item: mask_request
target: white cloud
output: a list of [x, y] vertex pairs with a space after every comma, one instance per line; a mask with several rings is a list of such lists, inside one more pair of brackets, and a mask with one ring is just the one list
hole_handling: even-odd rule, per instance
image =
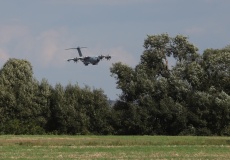
[[192, 27], [185, 29], [185, 34], [192, 35], [197, 34], [201, 34], [205, 33], [205, 29], [203, 27], [199, 27], [193, 26], [195, 27]]
[[9, 58], [9, 54], [7, 52], [0, 48], [0, 60], [1, 64], [6, 62]]
[[65, 54], [63, 54], [64, 49], [63, 48], [63, 39], [66, 40], [65, 29], [61, 28], [54, 29], [46, 31], [41, 32], [36, 35], [33, 35], [28, 27], [21, 25], [4, 25], [0, 27], [0, 54], [1, 62], [5, 61], [9, 58], [14, 58], [25, 59], [29, 60], [33, 64], [38, 65], [43, 67], [56, 66], [54, 67], [61, 66], [64, 62]]
[[56, 31], [55, 30], [51, 30], [49, 31], [44, 32], [38, 37], [37, 42], [39, 45], [40, 43], [40, 48], [38, 48], [38, 49], [40, 53], [37, 54], [39, 54], [39, 58], [43, 66], [46, 66], [51, 63], [55, 60], [56, 60], [56, 58], [58, 50], [58, 39], [60, 38], [60, 34]]
[[[137, 65], [138, 62], [136, 60], [133, 55], [125, 50], [121, 47], [116, 47], [118, 48], [114, 48], [108, 49], [107, 53], [110, 55], [111, 55], [112, 59], [111, 57], [111, 63], [121, 62], [125, 64], [129, 65], [133, 67], [133, 66]], [[105, 55], [107, 55], [106, 53]]]
[[17, 38], [21, 38], [26, 34], [28, 33], [28, 28], [24, 26], [16, 25], [3, 25], [1, 26], [0, 27], [0, 37], [1, 37], [0, 41], [0, 45], [8, 43], [14, 39]]
[[40, 33], [40, 34], [36, 40], [36, 43], [40, 45], [37, 48], [37, 53], [39, 56], [40, 63], [41, 63], [43, 67], [47, 67], [51, 66], [56, 67], [62, 67], [65, 63], [66, 65], [66, 59], [69, 58], [66, 54], [65, 47], [71, 40], [68, 35], [68, 34], [64, 28], [56, 28], [58, 29], [54, 29]]
[[[57, 68], [62, 67], [67, 63], [66, 59], [78, 56], [75, 50], [71, 51], [65, 51], [65, 47], [73, 47], [68, 44], [72, 44], [74, 40], [71, 40], [71, 37], [67, 31], [63, 28], [58, 28], [45, 31], [41, 32], [34, 36], [30, 31], [30, 29], [24, 26], [4, 26], [0, 28], [0, 37], [1, 35], [0, 44], [0, 53], [1, 61], [5, 61], [9, 58], [15, 58], [26, 59], [30, 61], [32, 65], [39, 66], [43, 68], [46, 68], [51, 66]], [[117, 62], [122, 62], [132, 66], [137, 64], [135, 58], [121, 47], [116, 47], [114, 48], [109, 48], [105, 49], [105, 52], [101, 53], [101, 48], [92, 49], [88, 48], [89, 49], [84, 50], [84, 56], [97, 56], [102, 54], [105, 55], [110, 54], [112, 57], [109, 64]]]
[[[16, 50], [19, 49], [22, 43], [28, 35], [28, 31], [29, 32], [27, 27], [20, 25], [1, 25], [0, 28], [0, 61], [4, 63], [8, 59], [12, 57], [15, 58], [20, 57], [19, 53], [13, 53], [18, 51]], [[20, 52], [19, 50], [18, 52]], [[22, 54], [21, 52], [20, 54]]]

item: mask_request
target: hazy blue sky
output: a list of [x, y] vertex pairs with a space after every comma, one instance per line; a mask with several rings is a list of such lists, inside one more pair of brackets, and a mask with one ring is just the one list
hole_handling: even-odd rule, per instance
[[[34, 77], [40, 81], [43, 78], [47, 79], [53, 86], [57, 83], [61, 83], [64, 86], [70, 83], [74, 84], [78, 83], [81, 87], [87, 85], [93, 88], [102, 88], [107, 96], [112, 99], [116, 99], [120, 91], [116, 89], [116, 80], [111, 76], [110, 69], [113, 63], [120, 61], [134, 67], [139, 62], [143, 49], [143, 43], [147, 35], [161, 34], [166, 32], [172, 37], [178, 34], [181, 34], [189, 37], [189, 41], [199, 48], [201, 54], [205, 48], [220, 48], [224, 47], [230, 43], [230, 0], [0, 0], [0, 68], [10, 58], [26, 59], [30, 61], [33, 67]], [[88, 48], [83, 50], [83, 55], [92, 55], [109, 54], [113, 56], [111, 61], [102, 61], [96, 66], [84, 66], [81, 62], [77, 63], [69, 63], [65, 60], [79, 55], [74, 50], [68, 51], [64, 49], [78, 46], [87, 46]]]

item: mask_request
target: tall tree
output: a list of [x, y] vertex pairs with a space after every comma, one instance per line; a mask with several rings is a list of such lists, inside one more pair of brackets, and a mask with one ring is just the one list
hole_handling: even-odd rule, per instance
[[205, 70], [208, 80], [206, 84], [208, 88], [210, 86], [215, 86], [219, 91], [223, 90], [229, 94], [230, 94], [230, 50], [228, 51], [225, 50], [227, 49], [216, 50], [212, 49], [208, 49], [204, 51], [203, 58], [203, 67]]
[[34, 100], [34, 105], [36, 105], [39, 109], [40, 115], [38, 115], [37, 120], [43, 128], [47, 131], [49, 126], [48, 125], [48, 120], [50, 119], [51, 113], [50, 109], [51, 99], [52, 92], [53, 88], [48, 82], [49, 81], [43, 78], [41, 81], [42, 82], [36, 82], [38, 83], [37, 86], [36, 94]]
[[224, 134], [230, 134], [230, 132], [226, 133], [226, 128], [230, 128], [229, 124], [230, 106], [229, 100], [230, 90], [230, 52], [226, 48], [222, 49], [209, 49], [205, 50], [199, 62], [201, 69], [196, 71], [196, 75], [201, 75], [199, 76], [192, 76], [198, 79], [201, 83], [195, 85], [199, 86], [190, 97], [190, 101], [188, 101], [190, 106], [190, 110], [193, 115], [191, 120], [197, 129], [203, 131], [199, 134], [217, 134], [221, 135], [225, 132]]
[[37, 116], [40, 115], [40, 111], [39, 106], [36, 106], [33, 101], [35, 97], [35, 91], [38, 86], [33, 76], [32, 66], [29, 62], [25, 60], [13, 59], [9, 59], [4, 65], [0, 72], [0, 87], [1, 85], [0, 103], [1, 113], [4, 114], [4, 119], [2, 123], [5, 123], [1, 131], [5, 133], [10, 133], [19, 134], [34, 133], [38, 132], [43, 132], [43, 130], [37, 122]]
[[[48, 132], [54, 133], [57, 134], [68, 134], [68, 120], [69, 116], [67, 112], [68, 112], [68, 108], [66, 108], [65, 103], [65, 91], [64, 87], [60, 84], [56, 84], [53, 90], [52, 91], [50, 99], [50, 117], [48, 120]], [[71, 111], [70, 112], [71, 114]]]
[[[123, 91], [120, 97], [120, 101], [116, 104], [114, 109], [118, 111], [117, 116], [131, 115], [121, 118], [123, 122], [129, 122], [124, 129], [130, 127], [134, 129], [128, 132], [131, 134], [139, 134], [133, 130], [142, 130], [138, 133], [147, 134], [178, 134], [186, 128], [187, 122], [186, 116], [188, 111], [184, 101], [191, 89], [191, 85], [195, 86], [200, 83], [197, 78], [189, 77], [189, 74], [183, 75], [181, 71], [185, 73], [192, 72], [191, 67], [196, 66], [198, 71], [200, 66], [196, 64], [196, 61], [199, 57], [195, 46], [188, 42], [187, 37], [180, 35], [173, 37], [169, 37], [167, 33], [159, 35], [147, 36], [144, 42], [144, 51], [141, 57], [140, 62], [134, 69], [121, 63], [114, 64], [111, 68], [111, 73], [117, 80], [117, 87]], [[168, 57], [174, 57], [177, 64], [176, 69], [169, 70], [168, 63]], [[191, 78], [191, 82], [187, 82], [187, 78]], [[199, 78], [202, 75], [198, 74]]]

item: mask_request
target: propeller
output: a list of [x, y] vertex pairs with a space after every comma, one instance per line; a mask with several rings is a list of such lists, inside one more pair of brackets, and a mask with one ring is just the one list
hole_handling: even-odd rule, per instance
[[109, 55], [105, 56], [104, 56], [106, 60], [110, 60], [111, 58], [111, 56]]
[[72, 60], [73, 60], [76, 64], [79, 59], [80, 58], [78, 58], [74, 58], [66, 60], [68, 61], [68, 62]]
[[99, 55], [101, 56], [97, 56], [101, 59], [105, 58], [106, 60], [110, 60], [111, 58], [111, 56], [109, 55], [105, 56], [103, 55]]
[[100, 59], [102, 59], [106, 56], [101, 55], [97, 57]]
[[75, 59], [74, 57], [74, 62], [77, 63], [77, 61], [80, 59], [76, 57]]

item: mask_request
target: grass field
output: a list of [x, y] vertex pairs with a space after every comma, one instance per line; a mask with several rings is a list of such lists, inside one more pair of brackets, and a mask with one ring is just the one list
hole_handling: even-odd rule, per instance
[[201, 160], [212, 159], [225, 160], [230, 159], [230, 137], [213, 137], [173, 136], [47, 136], [21, 136], [5, 135], [0, 137], [0, 158], [5, 160], [10, 159], [38, 159], [42, 160], [47, 159], [66, 159], [64, 160], [73, 159], [142, 159], [140, 160], [149, 159], [168, 159], [172, 160], [177, 159], [183, 159], [190, 160], [188, 159]]

